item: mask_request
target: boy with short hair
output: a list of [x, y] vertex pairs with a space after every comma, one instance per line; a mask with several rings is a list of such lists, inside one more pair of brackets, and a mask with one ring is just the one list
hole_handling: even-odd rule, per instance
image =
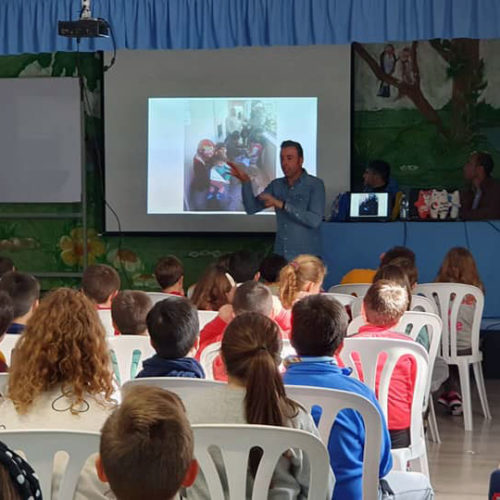
[[120, 406], [115, 409], [104, 425], [101, 432], [100, 454], [96, 461], [97, 473], [101, 481], [109, 483], [111, 489], [118, 500], [167, 500], [174, 499], [181, 488], [191, 486], [195, 481], [198, 471], [198, 464], [194, 458], [194, 443], [193, 434], [182, 402], [176, 394], [158, 387], [136, 386], [127, 390]]
[[198, 347], [199, 331], [199, 321], [197, 311], [190, 301], [183, 297], [172, 296], [156, 304], [147, 315], [146, 321], [151, 340], [151, 344], [157, 353], [143, 362], [143, 369], [137, 376], [138, 378], [149, 377], [173, 377], [206, 378], [203, 369], [197, 360], [192, 358]]
[[121, 283], [120, 277], [118, 273], [113, 267], [103, 264], [95, 264], [87, 267], [84, 271], [82, 278], [82, 289], [85, 295], [91, 299], [96, 305], [97, 311], [108, 337], [117, 334], [112, 324], [111, 309], [111, 305], [114, 298], [120, 289]]
[[14, 317], [6, 333], [13, 334], [19, 334], [24, 331], [27, 322], [38, 305], [39, 301], [40, 287], [38, 280], [32, 275], [15, 271], [10, 271], [3, 275], [0, 281], [0, 289], [6, 292], [11, 298], [14, 305]]
[[168, 256], [160, 258], [154, 269], [155, 277], [163, 293], [180, 296], [184, 296], [183, 282], [184, 278], [184, 270], [182, 262], [176, 257], [172, 255], [168, 255]]
[[[375, 337], [402, 340], [414, 342], [409, 336], [392, 330], [407, 310], [410, 298], [405, 287], [388, 280], [378, 280], [368, 290], [363, 300], [363, 313], [367, 323], [360, 328], [356, 337]], [[409, 446], [410, 440], [411, 407], [414, 389], [416, 367], [411, 355], [400, 358], [394, 369], [391, 379], [388, 400], [388, 426], [391, 437], [392, 448], [400, 448]], [[384, 362], [378, 362], [376, 384], [378, 385]]]
[[272, 295], [279, 296], [279, 275], [282, 268], [286, 266], [288, 262], [283, 256], [276, 254], [271, 254], [262, 260], [259, 268], [260, 276], [265, 285], [270, 288]]
[[121, 335], [148, 335], [146, 320], [147, 315], [152, 308], [153, 304], [150, 298], [145, 292], [130, 290], [126, 290], [118, 293], [113, 300], [111, 306], [111, 313], [114, 327]]
[[258, 281], [260, 277], [259, 268], [259, 261], [257, 257], [254, 253], [247, 250], [240, 250], [230, 255], [228, 263], [228, 272], [237, 284], [238, 284], [253, 280]]
[[[433, 499], [432, 489], [423, 474], [391, 472], [392, 462], [390, 440], [384, 416], [374, 393], [361, 382], [349, 376], [349, 371], [339, 367], [334, 356], [341, 350], [343, 341], [347, 331], [348, 317], [344, 307], [336, 300], [324, 295], [319, 294], [308, 296], [295, 303], [292, 310], [292, 323], [291, 342], [298, 355], [285, 359], [286, 372], [283, 377], [285, 384], [329, 388], [355, 393], [366, 398], [376, 407], [382, 422], [381, 452], [379, 466], [379, 477], [383, 478], [389, 474], [385, 481], [396, 494], [393, 498], [399, 498], [410, 491], [415, 499]], [[354, 499], [362, 498], [362, 470], [365, 439], [365, 430], [362, 418], [357, 412], [347, 409], [339, 412], [332, 429], [328, 444], [331, 465], [336, 479], [333, 500]], [[313, 417], [317, 423], [320, 416], [313, 407]]]
[[[0, 343], [4, 339], [6, 332], [14, 317], [14, 305], [12, 300], [8, 293], [4, 291], [0, 291]], [[8, 368], [4, 354], [0, 351], [0, 373], [7, 372]]]

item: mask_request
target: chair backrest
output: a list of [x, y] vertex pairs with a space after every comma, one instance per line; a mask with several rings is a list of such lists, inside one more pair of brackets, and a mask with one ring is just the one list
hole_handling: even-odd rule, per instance
[[[40, 480], [43, 498], [57, 500], [65, 500], [73, 498], [77, 483], [82, 469], [87, 459], [94, 453], [99, 452], [100, 433], [94, 432], [51, 430], [21, 430], [13, 431], [3, 429], [0, 433], [0, 441], [4, 442], [7, 446], [15, 451], [22, 451], [28, 462], [32, 467]], [[54, 465], [54, 456], [59, 450], [67, 453], [69, 457], [68, 463], [62, 478], [57, 496], [51, 495], [52, 482]]]
[[284, 359], [289, 356], [292, 355], [296, 355], [296, 351], [294, 347], [291, 344], [290, 340], [288, 339], [282, 339], [282, 343], [281, 358]]
[[8, 383], [9, 378], [9, 374], [7, 373], [0, 373], [0, 396], [6, 396]]
[[113, 325], [111, 311], [110, 309], [98, 309], [97, 312], [106, 333], [106, 336], [109, 337], [115, 336], [115, 329]]
[[4, 355], [8, 366], [10, 366], [11, 362], [12, 352], [14, 349], [16, 344], [20, 337], [20, 334], [5, 334], [3, 339], [0, 343], [0, 350]]
[[200, 364], [202, 365], [205, 375], [208, 380], [214, 380], [213, 364], [215, 360], [220, 353], [221, 342], [214, 342], [203, 349], [200, 356]]
[[142, 368], [142, 361], [154, 355], [155, 351], [151, 345], [150, 336], [132, 335], [122, 335], [107, 338], [109, 349], [114, 352], [118, 365], [120, 385], [131, 379], [135, 374], [131, 374], [134, 360], [134, 353], [139, 352], [138, 356], [136, 355], [138, 361], [137, 372]]
[[332, 286], [328, 291], [330, 293], [337, 293], [351, 295], [358, 297], [364, 296], [369, 288], [370, 288], [371, 284], [361, 284], [340, 284]]
[[217, 317], [218, 313], [217, 311], [210, 311], [198, 310], [199, 326], [199, 330], [201, 331], [207, 323], [208, 323]]
[[435, 301], [442, 321], [441, 356], [447, 361], [451, 361], [457, 357], [457, 329], [458, 315], [464, 299], [469, 295], [474, 297], [475, 302], [471, 332], [471, 348], [473, 357], [479, 355], [479, 340], [481, 319], [484, 306], [484, 296], [481, 290], [473, 285], [469, 285], [452, 283], [430, 283], [417, 285], [417, 293], [421, 294], [430, 299]]
[[153, 304], [153, 306], [157, 303], [168, 298], [172, 296], [168, 294], [163, 292], [145, 292], [150, 298]]
[[[262, 455], [253, 482], [252, 500], [267, 500], [269, 489], [276, 464], [283, 453], [292, 448], [301, 449], [308, 458], [311, 469], [308, 494], [307, 498], [316, 500], [326, 498], [330, 471], [328, 453], [322, 442], [312, 434], [308, 432], [290, 428], [255, 425], [210, 424], [212, 425], [193, 425], [195, 448], [195, 454], [206, 481], [209, 491], [209, 496], [212, 500], [237, 499], [248, 498], [246, 494], [248, 470], [248, 459], [251, 448], [258, 447], [262, 449]], [[215, 447], [220, 449], [226, 473], [228, 491], [226, 496], [214, 458], [210, 451]]]
[[150, 378], [139, 378], [131, 380], [122, 385], [121, 390], [122, 396], [124, 396], [127, 390], [131, 387], [142, 385], [158, 387], [171, 391], [179, 395], [183, 400], [188, 392], [195, 397], [198, 394], [204, 393], [208, 390], [226, 385], [225, 383], [211, 380], [182, 377], [152, 377]]
[[[397, 339], [377, 338], [350, 338], [345, 339], [340, 355], [344, 365], [353, 369], [352, 375], [362, 381], [376, 393], [378, 400], [386, 418], [388, 417], [388, 401], [391, 378], [395, 367], [401, 357], [409, 355], [413, 358], [416, 369], [414, 388], [411, 409], [410, 444], [418, 443], [422, 438], [421, 434], [423, 427], [422, 415], [428, 383], [428, 369], [429, 359], [425, 348], [415, 342]], [[377, 380], [377, 370], [379, 358], [384, 353], [386, 358], [380, 373], [380, 381]], [[362, 369], [362, 373], [358, 372], [358, 367]]]
[[300, 386], [292, 386], [286, 385], [286, 394], [310, 411], [313, 406], [319, 406], [322, 410], [318, 428], [323, 442], [327, 447], [331, 430], [338, 413], [344, 409], [352, 409], [360, 413], [364, 421], [365, 433], [365, 438], [363, 460], [363, 500], [376, 500], [378, 496], [379, 470], [382, 427], [381, 418], [375, 406], [367, 399], [357, 394], [339, 390]]
[[344, 293], [333, 293], [330, 292], [322, 294], [329, 297], [330, 297], [336, 300], [342, 304], [343, 306], [347, 306], [352, 307], [352, 304], [357, 300], [356, 296]]

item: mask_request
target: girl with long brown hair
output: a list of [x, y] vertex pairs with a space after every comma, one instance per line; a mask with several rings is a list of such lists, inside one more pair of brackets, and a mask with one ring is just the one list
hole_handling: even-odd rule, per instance
[[[197, 396], [196, 400], [184, 399], [191, 423], [244, 423], [290, 427], [305, 430], [319, 436], [318, 432], [310, 415], [297, 403], [287, 397], [279, 369], [281, 361], [281, 343], [278, 326], [270, 318], [258, 313], [244, 313], [237, 316], [226, 328], [221, 346], [221, 352], [228, 376], [228, 385], [223, 385], [207, 392], [206, 398]], [[272, 487], [281, 492], [280, 498], [294, 499], [307, 497], [309, 482], [309, 462], [300, 450], [288, 450], [278, 461], [272, 481]], [[202, 480], [197, 481], [194, 487], [188, 490], [188, 498], [208, 498], [208, 494]], [[250, 455], [250, 471], [254, 472], [258, 457]], [[331, 498], [331, 490], [328, 497], [325, 491], [325, 498]]]
[[218, 311], [224, 305], [230, 303], [230, 293], [234, 285], [234, 281], [229, 278], [225, 266], [218, 264], [211, 264], [205, 271], [196, 285], [191, 299], [197, 309], [202, 310]]

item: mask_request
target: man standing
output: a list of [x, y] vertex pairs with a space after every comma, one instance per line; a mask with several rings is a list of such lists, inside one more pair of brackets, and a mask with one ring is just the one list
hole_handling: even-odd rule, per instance
[[300, 143], [288, 140], [282, 143], [280, 155], [281, 167], [285, 176], [273, 180], [258, 197], [254, 196], [249, 175], [241, 168], [231, 163], [232, 174], [242, 182], [242, 196], [245, 209], [248, 214], [253, 214], [269, 207], [274, 207], [277, 218], [277, 229], [274, 249], [274, 253], [284, 256], [288, 261], [300, 254], [320, 255], [321, 250], [320, 239], [320, 225], [323, 219], [325, 207], [325, 191], [323, 181], [307, 173], [303, 167], [303, 150]]
[[468, 220], [493, 219], [500, 219], [500, 182], [492, 178], [491, 175], [494, 165], [492, 157], [489, 153], [481, 152], [473, 152], [470, 156], [468, 161], [463, 167], [464, 178], [470, 185], [467, 189], [461, 192], [461, 218]]

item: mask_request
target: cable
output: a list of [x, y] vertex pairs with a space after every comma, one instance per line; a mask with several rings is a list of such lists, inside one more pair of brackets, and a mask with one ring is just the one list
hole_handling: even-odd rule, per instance
[[407, 220], [403, 221], [403, 246], [406, 247], [407, 245], [408, 232], [407, 221], [405, 221]]
[[117, 51], [117, 46], [113, 28], [112, 27], [110, 23], [106, 20], [102, 18], [97, 18], [101, 21], [105, 22], [110, 31], [113, 45], [113, 55], [109, 65], [105, 66], [104, 65], [103, 72], [107, 72], [108, 70], [112, 68], [115, 63], [116, 59]]
[[468, 230], [467, 223], [466, 221], [463, 221], [464, 229], [465, 240], [466, 242], [466, 246], [469, 251], [471, 250], [470, 242]]

